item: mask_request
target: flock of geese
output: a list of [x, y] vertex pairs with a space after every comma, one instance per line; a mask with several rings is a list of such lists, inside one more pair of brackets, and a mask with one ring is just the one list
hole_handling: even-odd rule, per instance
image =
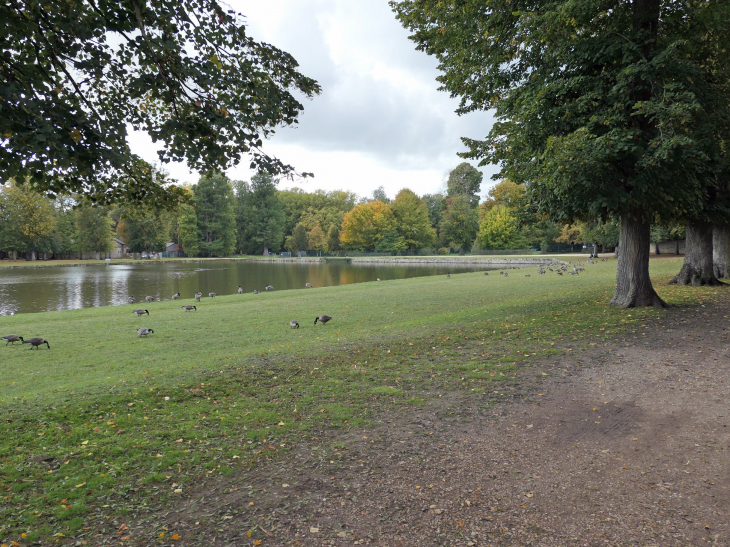
[[[572, 275], [578, 275], [580, 271], [585, 271], [584, 264], [578, 259], [577, 264], [573, 262], [564, 263], [554, 268], [550, 266], [544, 267], [540, 265], [537, 274], [546, 274], [550, 271], [562, 276], [565, 271]], [[50, 350], [50, 343], [42, 337], [34, 337], [26, 340], [21, 336], [14, 334], [10, 334], [0, 338], [6, 345], [17, 342], [28, 344], [33, 348], [39, 349], [44, 343]], [[314, 324], [320, 323], [324, 325], [333, 318], [327, 315], [320, 315], [315, 317]], [[150, 334], [154, 334], [154, 329], [143, 327], [136, 330], [138, 335], [146, 337]], [[150, 314], [148, 309], [139, 308], [132, 311], [139, 317]], [[197, 311], [196, 305], [182, 305], [184, 312]], [[290, 328], [297, 330], [300, 326], [297, 320], [291, 319]], [[200, 302], [203, 292], [195, 292], [194, 299]], [[171, 300], [177, 300], [182, 295], [178, 292], [172, 295]], [[152, 296], [146, 296], [144, 300], [153, 303], [156, 299]], [[265, 291], [275, 290], [273, 286], [265, 285]], [[210, 291], [207, 296], [214, 298], [218, 294]], [[589, 258], [586, 262], [591, 265], [598, 262]], [[238, 294], [243, 294], [243, 288], [239, 285], [237, 290]], [[128, 298], [129, 303], [135, 303], [134, 295]], [[509, 272], [499, 271], [500, 275], [507, 277]], [[312, 288], [311, 283], [306, 283], [305, 288]], [[254, 290], [253, 294], [260, 294], [260, 290]], [[572, 271], [568, 271], [570, 265], [574, 266]], [[488, 276], [489, 272], [485, 270], [484, 275]], [[447, 272], [446, 277], [450, 278], [451, 274]], [[601, 262], [608, 261], [604, 257]], [[530, 274], [525, 274], [525, 277], [530, 277]]]

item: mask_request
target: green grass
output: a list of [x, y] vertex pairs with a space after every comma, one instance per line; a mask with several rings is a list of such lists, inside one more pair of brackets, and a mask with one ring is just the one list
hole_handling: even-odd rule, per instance
[[[662, 310], [619, 310], [606, 306], [614, 285], [616, 261], [589, 266], [580, 276], [537, 275], [535, 269], [510, 272], [509, 277], [472, 273], [303, 290], [204, 298], [196, 312], [183, 312], [184, 300], [146, 304], [151, 316], [136, 317], [132, 305], [0, 317], [2, 333], [46, 337], [52, 349], [29, 350], [29, 346], [0, 346], [0, 543], [18, 540], [23, 532], [36, 539], [58, 535], [78, 539], [109, 515], [138, 515], [172, 506], [190, 488], [211, 476], [229, 476], [283, 453], [313, 431], [366, 426], [374, 412], [423, 405], [443, 393], [461, 391], [475, 395], [485, 406], [509, 393], [529, 363], [559, 351], [580, 349], [625, 331], [640, 331], [646, 318], [662, 314]], [[685, 304], [713, 298], [721, 289], [668, 287], [663, 282], [682, 265], [676, 258], [651, 262], [659, 293], [671, 303]], [[29, 459], [42, 453], [54, 457], [61, 468], [52, 471]], [[326, 325], [313, 326], [314, 316], [325, 313], [335, 318]], [[140, 339], [135, 332], [139, 326], [154, 328], [155, 334]], [[302, 325], [297, 331], [288, 327], [293, 317]]]

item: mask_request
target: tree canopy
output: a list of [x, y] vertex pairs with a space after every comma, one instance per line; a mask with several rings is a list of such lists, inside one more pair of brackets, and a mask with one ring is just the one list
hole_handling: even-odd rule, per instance
[[385, 233], [389, 231], [394, 231], [396, 226], [396, 219], [387, 204], [377, 200], [359, 205], [346, 214], [342, 223], [340, 238], [343, 247], [362, 250], [374, 248], [382, 241]]
[[300, 74], [295, 58], [271, 45], [248, 37], [244, 18], [215, 1], [203, 2], [196, 0], [49, 1], [41, 3], [10, 0], [0, 7], [0, 18], [4, 25], [0, 40], [0, 180], [28, 180], [34, 188], [47, 194], [76, 193], [95, 203], [123, 202], [157, 208], [174, 206], [184, 195], [183, 189], [166, 184], [166, 177], [130, 151], [127, 127], [144, 131], [160, 146], [159, 162], [185, 161], [190, 168], [206, 172], [234, 167], [247, 154], [252, 168], [273, 173], [292, 174], [294, 169], [262, 151], [262, 142], [279, 124], [294, 124], [303, 107], [291, 92], [295, 90], [310, 98], [321, 90], [315, 81]]
[[462, 162], [455, 168], [449, 172], [447, 183], [447, 195], [451, 197], [459, 195], [463, 195], [468, 198], [472, 206], [476, 207], [479, 203], [479, 194], [483, 177], [482, 173], [467, 162]]

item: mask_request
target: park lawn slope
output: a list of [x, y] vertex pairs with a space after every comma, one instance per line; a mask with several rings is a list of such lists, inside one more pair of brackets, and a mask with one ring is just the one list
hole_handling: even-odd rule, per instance
[[[617, 310], [606, 305], [613, 291], [616, 261], [587, 265], [587, 271], [577, 276], [538, 275], [535, 269], [510, 271], [508, 275], [473, 273], [304, 290], [205, 298], [199, 303], [181, 300], [146, 304], [151, 315], [138, 318], [130, 305], [2, 317], [2, 332], [48, 338], [52, 349], [29, 350], [27, 345], [0, 347], [0, 448], [3, 503], [0, 513], [0, 542], [11, 543], [25, 533], [27, 541], [51, 536], [79, 540], [102, 518], [117, 514], [139, 519], [171, 504], [189, 488], [210, 476], [231, 475], [289, 449], [308, 431], [367, 426], [369, 415], [386, 408], [428, 404], [428, 399], [446, 391], [461, 390], [475, 394], [484, 406], [509, 394], [509, 387], [518, 383], [527, 366], [541, 356], [582, 346], [627, 329], [640, 330], [645, 320], [662, 310]], [[657, 286], [661, 296], [670, 302], [684, 304], [711, 298], [719, 289]], [[680, 268], [678, 259], [652, 261], [652, 275], [663, 282]], [[315, 315], [332, 315], [330, 324], [313, 326]], [[156, 331], [146, 339], [135, 332], [142, 325]], [[192, 302], [199, 310], [185, 313], [180, 307]], [[298, 319], [301, 329], [290, 329], [289, 320]]]

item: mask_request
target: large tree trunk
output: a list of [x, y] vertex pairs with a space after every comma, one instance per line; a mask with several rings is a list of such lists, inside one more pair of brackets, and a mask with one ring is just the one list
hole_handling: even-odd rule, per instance
[[730, 278], [730, 224], [725, 223], [721, 224], [715, 224], [713, 230], [713, 259], [714, 273], [717, 278]]
[[705, 285], [723, 285], [715, 275], [713, 267], [713, 226], [711, 222], [697, 222], [686, 226], [685, 260], [680, 272], [668, 283], [673, 284], [700, 286]]
[[610, 304], [623, 308], [644, 307], [667, 307], [666, 303], [659, 297], [653, 288], [649, 275], [649, 260], [650, 224], [642, 219], [642, 210], [635, 210], [622, 214], [619, 244], [620, 250], [618, 259], [616, 289]]
[[264, 244], [263, 255], [263, 256], [267, 256], [269, 255], [268, 244]]

